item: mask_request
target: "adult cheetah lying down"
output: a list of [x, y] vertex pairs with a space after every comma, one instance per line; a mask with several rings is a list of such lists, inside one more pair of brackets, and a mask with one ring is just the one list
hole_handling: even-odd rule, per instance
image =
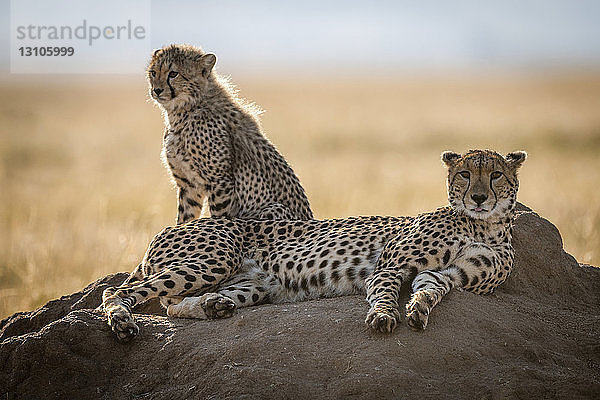
[[407, 324], [416, 329], [425, 329], [431, 310], [453, 286], [477, 293], [492, 293], [511, 273], [514, 255], [511, 241], [518, 186], [517, 171], [527, 156], [524, 152], [511, 153], [504, 157], [490, 150], [474, 150], [462, 155], [444, 152], [441, 157], [448, 168], [448, 196], [450, 205], [415, 217], [354, 217], [343, 219], [296, 221], [249, 220], [217, 218], [195, 220], [183, 225], [166, 228], [153, 239], [142, 262], [132, 274], [129, 283], [117, 288], [107, 288], [103, 295], [103, 305], [109, 324], [119, 340], [127, 341], [139, 333], [130, 309], [136, 304], [158, 296], [166, 307], [169, 316], [205, 319], [230, 317], [236, 308], [267, 302], [293, 301], [366, 292], [370, 308], [365, 322], [374, 329], [383, 332], [392, 332], [400, 319], [398, 296], [401, 284], [412, 280], [412, 297], [406, 307]]

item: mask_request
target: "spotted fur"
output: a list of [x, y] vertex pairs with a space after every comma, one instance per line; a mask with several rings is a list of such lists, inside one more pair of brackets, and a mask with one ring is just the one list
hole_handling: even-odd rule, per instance
[[305, 192], [293, 170], [284, 158], [262, 133], [256, 109], [236, 97], [233, 87], [213, 70], [217, 58], [212, 54], [206, 54], [201, 49], [185, 45], [171, 45], [154, 52], [149, 64], [147, 74], [150, 95], [163, 112], [165, 123], [163, 143], [163, 158], [170, 171], [178, 189], [178, 203], [177, 224], [184, 223], [200, 216], [206, 198], [211, 216], [265, 219], [312, 219], [313, 215]]
[[448, 168], [448, 194], [450, 205], [415, 217], [354, 217], [342, 219], [297, 221], [267, 221], [219, 218], [194, 220], [184, 225], [166, 228], [153, 239], [142, 262], [134, 272], [128, 284], [105, 290], [103, 300], [109, 323], [120, 340], [128, 340], [139, 332], [131, 313], [131, 307], [152, 298], [160, 296], [170, 316], [207, 319], [231, 316], [236, 308], [267, 302], [295, 301], [365, 292], [370, 306], [365, 323], [377, 331], [392, 332], [401, 319], [398, 298], [400, 287], [412, 281], [413, 294], [406, 308], [407, 324], [416, 329], [425, 329], [432, 309], [451, 288], [455, 287], [482, 294], [490, 293], [507, 278], [511, 271], [514, 255], [511, 243], [513, 221], [518, 187], [517, 170], [525, 158], [525, 152], [511, 153], [505, 157], [491, 151], [475, 150], [462, 155], [446, 152], [443, 159]]

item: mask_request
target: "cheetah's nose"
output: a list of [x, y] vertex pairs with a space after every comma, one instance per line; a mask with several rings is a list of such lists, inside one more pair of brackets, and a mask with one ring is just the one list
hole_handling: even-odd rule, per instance
[[164, 90], [165, 89], [160, 88], [156, 88], [153, 90], [158, 97]]
[[485, 194], [474, 194], [472, 195], [471, 196], [472, 200], [475, 201], [478, 206], [480, 205], [487, 200], [488, 196]]

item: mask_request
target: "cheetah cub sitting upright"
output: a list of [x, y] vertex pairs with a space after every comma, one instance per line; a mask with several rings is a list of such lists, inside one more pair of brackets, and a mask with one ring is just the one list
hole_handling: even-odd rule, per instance
[[163, 111], [165, 126], [163, 142], [163, 157], [170, 170], [178, 189], [178, 205], [177, 224], [184, 223], [201, 215], [203, 202], [207, 200], [211, 216], [265, 219], [312, 219], [313, 215], [305, 192], [294, 172], [284, 158], [262, 133], [256, 110], [236, 97], [233, 87], [215, 72], [216, 57], [212, 54], [207, 54], [198, 48], [186, 45], [170, 45], [154, 52], [147, 69], [150, 96]]
[[145, 276], [141, 281], [105, 290], [102, 300], [109, 324], [119, 340], [128, 340], [139, 332], [130, 311], [133, 305], [157, 297], [171, 301], [166, 313], [171, 316], [206, 319], [231, 316], [235, 308], [266, 302], [279, 302], [366, 292], [370, 308], [365, 322], [374, 330], [392, 332], [400, 320], [399, 292], [401, 285], [412, 281], [413, 294], [406, 308], [406, 321], [413, 329], [425, 329], [433, 307], [454, 287], [481, 294], [493, 292], [510, 274], [513, 263], [512, 230], [518, 187], [517, 171], [527, 156], [524, 152], [509, 153], [506, 157], [488, 150], [474, 150], [462, 155], [450, 152], [443, 153], [442, 158], [448, 169], [448, 206], [413, 217], [358, 217], [332, 220], [286, 221], [267, 221], [235, 219], [198, 219], [183, 225], [166, 228], [153, 239], [141, 264]]

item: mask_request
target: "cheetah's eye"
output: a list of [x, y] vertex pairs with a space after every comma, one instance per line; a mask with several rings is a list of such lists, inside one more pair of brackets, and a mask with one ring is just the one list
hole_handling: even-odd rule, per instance
[[150, 73], [152, 77], [155, 77], [156, 76], [156, 72], [153, 70], [151, 70]]
[[494, 180], [500, 178], [502, 175], [502, 173], [498, 171], [494, 171], [490, 176], [492, 180]]
[[169, 78], [176, 78], [174, 77], [178, 76], [178, 72], [172, 71], [170, 71], [168, 75]]
[[470, 172], [468, 171], [462, 171], [458, 173], [464, 178], [467, 179], [471, 178], [470, 177]]

